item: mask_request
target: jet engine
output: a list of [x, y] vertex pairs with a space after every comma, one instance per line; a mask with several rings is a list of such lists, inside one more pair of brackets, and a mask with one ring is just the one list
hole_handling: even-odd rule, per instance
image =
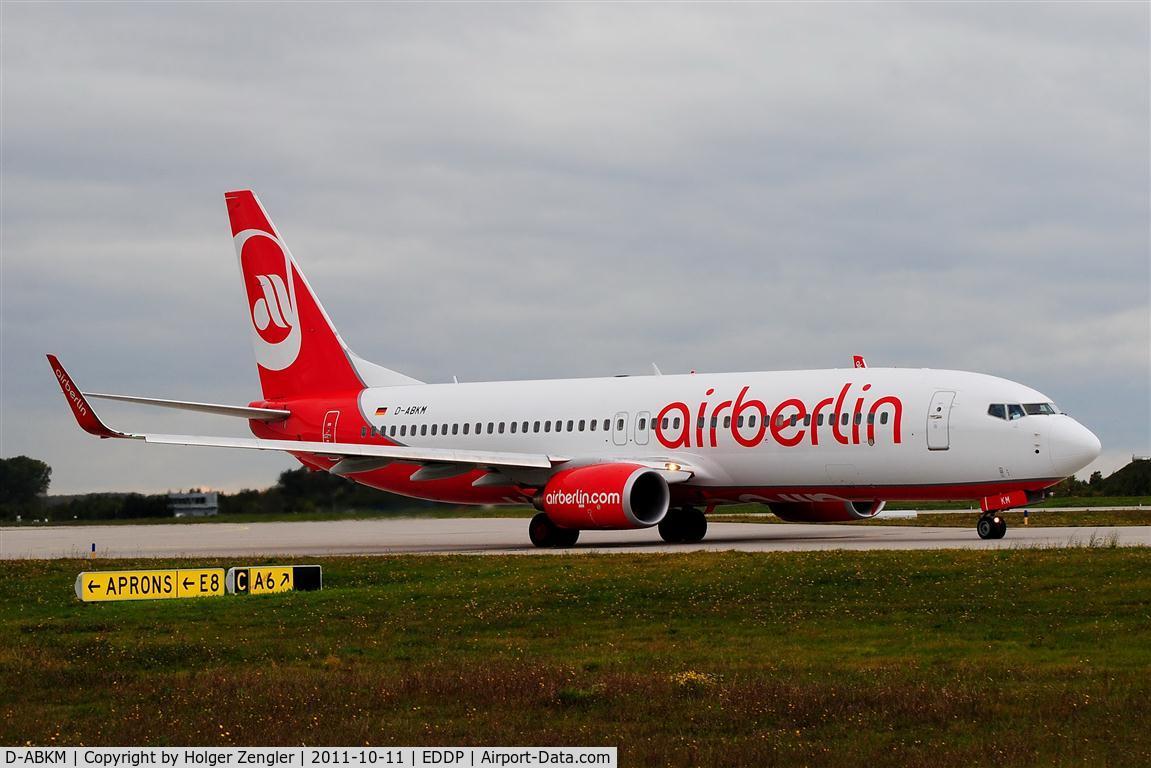
[[846, 522], [874, 517], [884, 508], [886, 502], [880, 501], [855, 502], [851, 501], [825, 501], [821, 502], [798, 502], [770, 503], [769, 507], [776, 516], [787, 522], [812, 523]]
[[631, 463], [613, 463], [586, 466], [561, 471], [553, 475], [534, 501], [535, 506], [546, 514], [557, 527], [572, 529], [630, 529], [651, 527], [660, 523], [669, 511], [670, 493], [666, 480], [655, 470]]

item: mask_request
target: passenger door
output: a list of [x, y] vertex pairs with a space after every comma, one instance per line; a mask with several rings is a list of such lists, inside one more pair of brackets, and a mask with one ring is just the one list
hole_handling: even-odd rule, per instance
[[634, 436], [635, 443], [638, 445], [647, 445], [649, 440], [649, 431], [651, 427], [650, 420], [650, 412], [645, 411], [637, 413]]
[[627, 444], [627, 436], [628, 412], [617, 412], [613, 418], [612, 423], [612, 432], [613, 442], [618, 446], [623, 446]]
[[935, 393], [930, 403], [927, 420], [927, 440], [929, 450], [949, 450], [949, 424], [950, 412], [955, 395], [955, 391], [940, 391]]

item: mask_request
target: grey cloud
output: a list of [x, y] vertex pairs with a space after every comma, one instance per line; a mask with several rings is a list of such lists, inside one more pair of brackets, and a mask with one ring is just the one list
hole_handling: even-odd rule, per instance
[[[249, 185], [258, 191], [345, 336], [361, 355], [432, 381], [642, 372], [653, 358], [667, 371], [840, 366], [861, 351], [875, 364], [969, 368], [1011, 376], [1043, 389], [1098, 430], [1111, 457], [1151, 450], [1147, 10], [1146, 5], [1022, 4], [658, 6], [114, 5], [6, 5], [3, 30], [3, 452], [42, 455], [57, 468], [54, 488], [267, 484], [285, 463], [261, 457], [100, 444], [78, 433], [60, 402], [40, 353], [56, 350], [89, 387], [232, 402], [254, 398], [257, 387], [221, 192]], [[127, 424], [160, 417], [116, 410]], [[163, 428], [203, 429], [207, 424], [161, 421]]]

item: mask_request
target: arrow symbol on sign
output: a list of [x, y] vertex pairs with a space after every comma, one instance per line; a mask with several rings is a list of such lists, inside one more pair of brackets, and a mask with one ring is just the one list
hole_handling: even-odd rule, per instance
[[191, 585], [193, 583], [191, 579], [187, 577], [186, 576], [182, 583], [184, 589], [188, 589]]
[[283, 573], [281, 579], [280, 586], [282, 587], [287, 585], [289, 578], [289, 574]]
[[89, 592], [95, 591], [100, 585], [94, 581], [90, 580], [87, 585]]

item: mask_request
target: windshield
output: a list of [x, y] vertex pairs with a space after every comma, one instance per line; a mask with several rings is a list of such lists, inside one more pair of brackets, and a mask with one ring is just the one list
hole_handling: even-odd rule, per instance
[[1023, 408], [1026, 414], [1031, 415], [1053, 415], [1059, 412], [1053, 403], [1035, 403], [1031, 404], [1024, 404]]

